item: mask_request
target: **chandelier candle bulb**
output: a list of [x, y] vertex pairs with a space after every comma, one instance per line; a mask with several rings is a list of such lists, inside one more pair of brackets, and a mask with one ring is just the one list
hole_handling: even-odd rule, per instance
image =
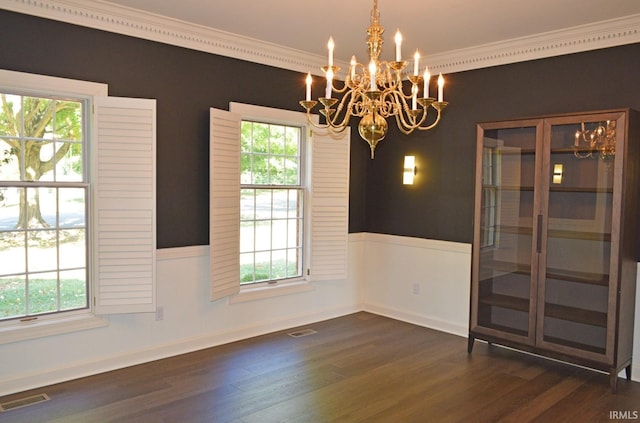
[[424, 82], [423, 97], [426, 98], [430, 97], [429, 96], [429, 84], [431, 75], [430, 74], [428, 70], [428, 66], [427, 68], [426, 66], [425, 71], [423, 76]]
[[438, 78], [438, 100], [439, 102], [443, 102], [443, 95], [444, 79], [441, 73]]
[[417, 49], [414, 55], [414, 75], [417, 76], [418, 76], [419, 68], [419, 63], [420, 55], [418, 50]]
[[330, 37], [330, 38], [327, 45], [328, 49], [328, 63], [329, 67], [332, 67], [333, 65], [333, 54], [335, 45], [332, 37]]
[[306, 101], [311, 101], [311, 92], [312, 78], [310, 72], [309, 72], [306, 78]]
[[326, 77], [327, 80], [325, 97], [327, 98], [331, 98], [332, 92], [332, 87], [333, 71], [331, 67], [327, 70]]
[[412, 90], [412, 110], [417, 110], [417, 101], [418, 87], [417, 85], [413, 85]]
[[401, 50], [402, 36], [399, 30], [400, 29], [398, 29], [395, 35], [396, 53], [396, 62], [400, 62], [401, 60]]
[[357, 63], [355, 55], [353, 55], [350, 62], [350, 75], [352, 81], [355, 78], [356, 70]]

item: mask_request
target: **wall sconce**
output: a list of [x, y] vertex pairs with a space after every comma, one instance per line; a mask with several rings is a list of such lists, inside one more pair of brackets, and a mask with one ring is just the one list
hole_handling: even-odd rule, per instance
[[553, 171], [553, 176], [552, 180], [553, 184], [560, 184], [562, 183], [563, 173], [563, 164], [556, 163], [558, 164], [554, 164]]
[[414, 176], [416, 173], [415, 156], [404, 156], [403, 180], [403, 184], [408, 185], [412, 185], [414, 180]]

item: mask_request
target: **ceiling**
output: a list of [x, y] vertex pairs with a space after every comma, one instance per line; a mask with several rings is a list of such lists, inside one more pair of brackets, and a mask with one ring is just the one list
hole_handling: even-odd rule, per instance
[[[398, 27], [403, 34], [403, 56], [409, 59], [417, 48], [425, 56], [590, 24], [640, 13], [640, 0], [539, 0], [533, 1], [511, 0], [379, 0], [380, 22], [385, 29], [386, 47], [383, 53], [383, 59], [393, 54], [393, 36]], [[373, 0], [324, 0], [320, 1], [296, 0], [230, 0], [222, 1], [200, 0], [111, 0], [107, 2], [263, 41], [317, 55], [326, 55], [326, 45], [330, 34], [334, 39], [336, 60], [348, 61], [352, 54], [361, 57], [366, 56], [366, 33], [373, 4]]]

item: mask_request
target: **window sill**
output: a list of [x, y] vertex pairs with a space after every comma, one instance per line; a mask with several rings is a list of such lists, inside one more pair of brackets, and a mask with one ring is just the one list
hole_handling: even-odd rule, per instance
[[263, 285], [259, 287], [249, 287], [241, 288], [241, 291], [237, 294], [229, 297], [229, 304], [239, 303], [257, 300], [292, 294], [311, 291], [316, 288], [308, 281], [298, 281], [281, 284], [269, 285]]
[[90, 313], [83, 313], [69, 316], [59, 317], [51, 317], [25, 322], [20, 322], [2, 327], [0, 327], [0, 344], [4, 344], [53, 335], [107, 326], [109, 322], [103, 318], [98, 317]]

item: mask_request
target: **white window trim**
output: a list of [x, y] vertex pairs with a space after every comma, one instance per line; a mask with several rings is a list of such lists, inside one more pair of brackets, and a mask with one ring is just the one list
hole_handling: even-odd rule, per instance
[[310, 236], [310, 223], [311, 217], [309, 199], [309, 179], [307, 170], [310, 164], [310, 147], [309, 126], [305, 113], [240, 103], [230, 102], [230, 112], [240, 114], [242, 120], [296, 127], [300, 127], [303, 133], [303, 145], [301, 145], [301, 157], [304, 161], [303, 173], [300, 174], [301, 184], [304, 189], [304, 201], [303, 232], [304, 236], [303, 247], [303, 267], [301, 276], [272, 281], [241, 285], [239, 293], [230, 298], [230, 303], [240, 302], [306, 291], [314, 289], [309, 283], [309, 279], [306, 275], [306, 270], [309, 266]]
[[[13, 342], [74, 331], [106, 326], [108, 321], [95, 315], [90, 304], [88, 309], [75, 312], [70, 312], [63, 315], [58, 314], [39, 316], [37, 320], [32, 320], [24, 322], [16, 321], [0, 325], [0, 344]], [[105, 84], [32, 74], [4, 70], [0, 70], [0, 91], [9, 91], [18, 89], [26, 93], [32, 93], [40, 95], [53, 94], [71, 95], [88, 100], [90, 108], [93, 96], [107, 96], [109, 87]], [[93, 288], [89, 283], [89, 299]]]
[[262, 283], [251, 286], [252, 285], [241, 286], [240, 291], [236, 294], [228, 297], [228, 303], [233, 304], [270, 298], [274, 297], [312, 291], [315, 290], [315, 286], [309, 281], [304, 279], [296, 278], [287, 282], [271, 284], [266, 283]]
[[[88, 286], [89, 307], [86, 309], [40, 316], [36, 319], [24, 321], [16, 320], [0, 324], [0, 345], [2, 344], [65, 333], [107, 326], [108, 322], [108, 316], [97, 316], [94, 301], [100, 281], [95, 278], [95, 269], [98, 264], [94, 261], [88, 265], [92, 268], [92, 277]], [[0, 69], [0, 91], [10, 91], [18, 89], [24, 93], [38, 95], [61, 95], [78, 97], [87, 100], [90, 112], [94, 106], [94, 98], [108, 96], [108, 85], [106, 84], [55, 77], [4, 70]], [[96, 132], [91, 127], [90, 135], [91, 139], [87, 147], [90, 157], [95, 155], [94, 147], [96, 143]], [[94, 241], [97, 222], [92, 222], [88, 236], [91, 245]], [[154, 261], [153, 269], [155, 269], [155, 209], [154, 207], [153, 244]], [[96, 216], [95, 204], [90, 195], [91, 216]], [[90, 127], [93, 123], [93, 113], [88, 113], [86, 126]], [[155, 270], [153, 274], [153, 298], [155, 303]], [[155, 110], [153, 122], [154, 127], [153, 136], [155, 141]], [[154, 304], [146, 307], [150, 310], [156, 308]], [[155, 175], [152, 194], [155, 195]], [[90, 252], [88, 262], [92, 261]], [[94, 250], [92, 245], [89, 250]]]
[[[239, 286], [239, 263], [222, 262], [218, 264], [217, 255], [237, 253], [239, 261], [239, 235], [236, 236], [238, 246], [228, 238], [225, 251], [217, 252], [211, 247], [212, 264], [216, 260], [211, 269], [212, 285], [212, 301], [226, 297], [228, 302], [232, 304], [315, 290], [314, 282], [326, 280], [338, 280], [347, 278], [348, 224], [349, 147], [349, 131], [345, 132], [336, 138], [316, 131], [306, 143], [305, 154], [307, 158], [305, 178], [309, 201], [305, 205], [305, 264], [302, 277], [284, 280], [273, 284], [265, 283]], [[216, 125], [231, 142], [229, 128], [244, 119], [303, 127], [310, 134], [307, 116], [303, 113], [231, 102], [229, 112], [212, 109], [212, 116], [220, 115], [223, 120], [217, 124], [212, 121], [211, 167], [215, 173], [215, 162]], [[238, 200], [237, 219], [239, 225], [239, 147], [239, 135], [234, 145], [238, 169], [232, 183], [238, 187]], [[211, 187], [215, 190], [221, 189], [223, 185], [230, 190], [229, 181], [217, 183], [212, 173]], [[222, 276], [223, 282], [218, 282], [221, 273], [232, 267], [237, 268], [235, 277], [228, 271]], [[313, 162], [314, 153], [322, 156], [322, 165]], [[212, 224], [211, 243], [218, 242], [215, 238], [215, 230]], [[212, 217], [217, 214], [216, 205], [212, 204]], [[311, 116], [317, 124], [318, 116]], [[216, 198], [212, 191], [211, 199]], [[222, 270], [215, 268], [222, 265]], [[311, 267], [311, 274], [306, 273]]]

